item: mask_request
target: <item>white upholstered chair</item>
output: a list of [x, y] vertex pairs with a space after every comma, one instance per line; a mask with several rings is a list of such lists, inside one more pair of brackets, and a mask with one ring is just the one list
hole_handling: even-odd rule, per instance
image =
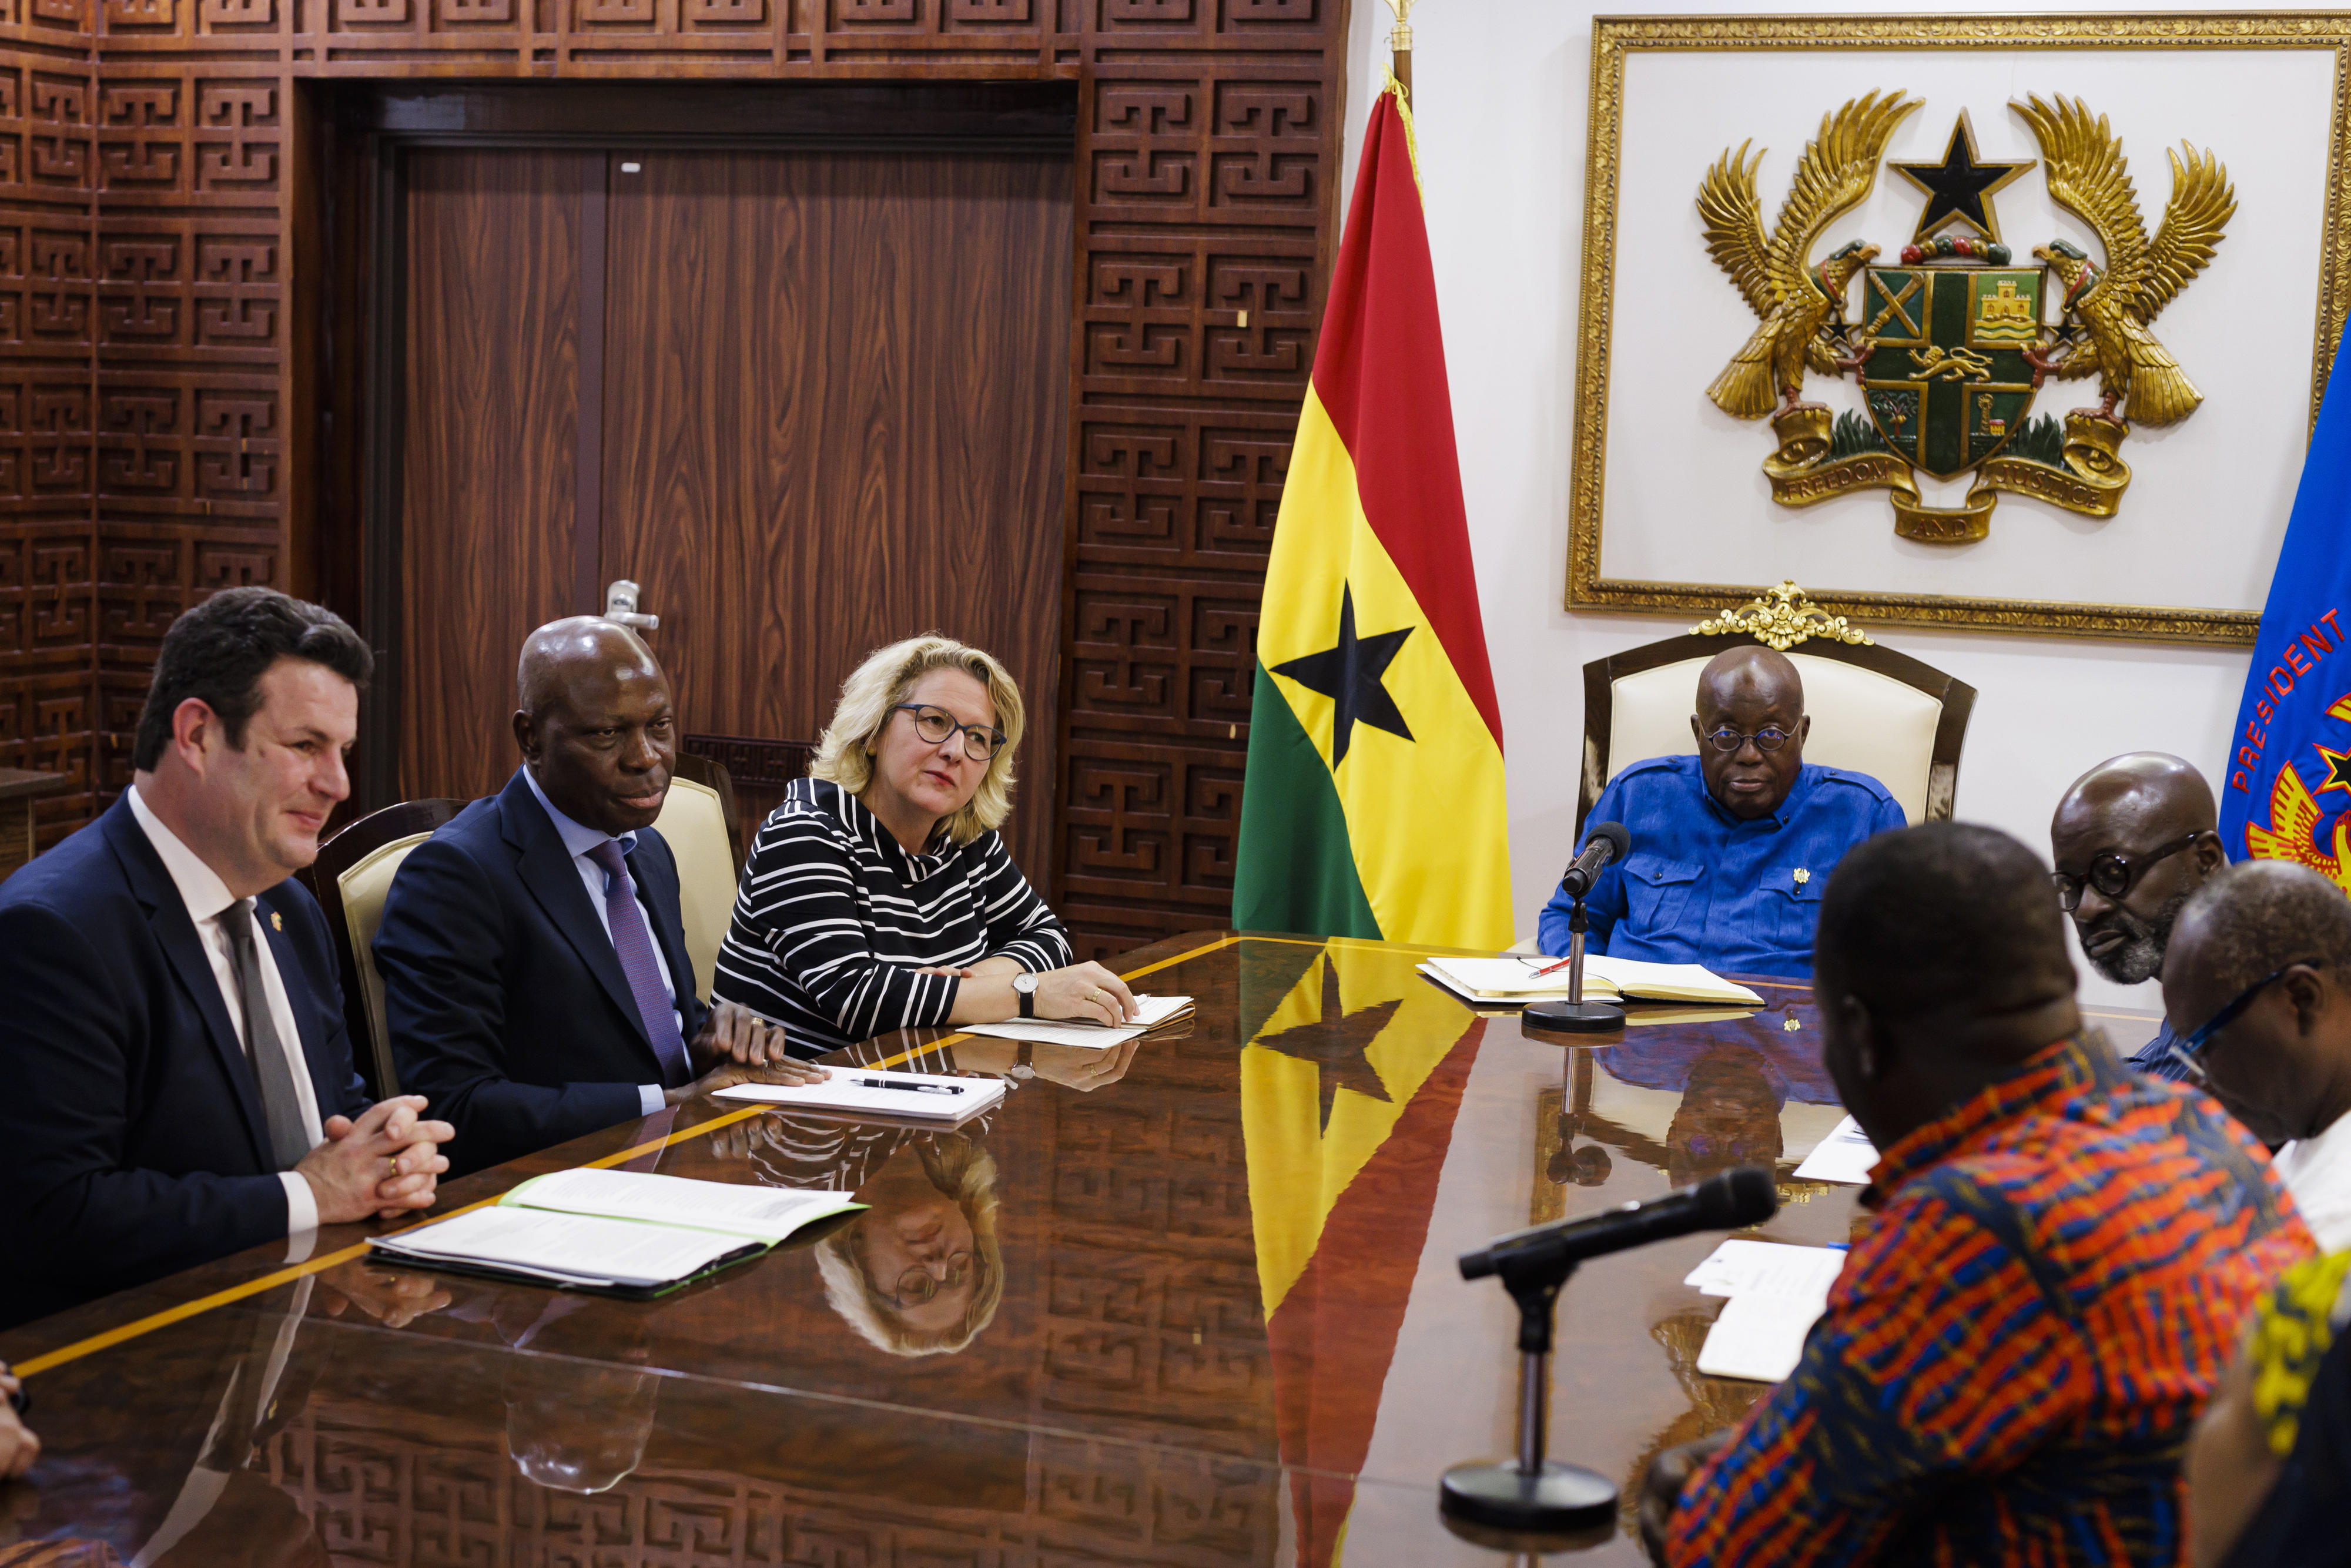
[[1825, 617], [1791, 582], [1746, 608], [1702, 623], [1694, 631], [1585, 664], [1585, 746], [1577, 817], [1578, 831], [1606, 783], [1625, 766], [1649, 758], [1696, 752], [1690, 724], [1698, 674], [1711, 658], [1729, 646], [1768, 644], [1765, 636], [1805, 632], [1784, 650], [1802, 675], [1811, 728], [1803, 760], [1868, 774], [1888, 788], [1912, 823], [1950, 819], [1963, 737], [1975, 696], [1974, 688], [1921, 662], [1872, 642], [1855, 643], [1837, 640], [1843, 619]]
[[686, 948], [694, 968], [697, 993], [705, 999], [710, 997], [718, 953], [729, 925], [737, 890], [736, 834], [731, 814], [718, 787], [686, 777], [683, 768], [673, 776], [667, 799], [654, 825], [674, 852], [679, 874], [682, 920]]

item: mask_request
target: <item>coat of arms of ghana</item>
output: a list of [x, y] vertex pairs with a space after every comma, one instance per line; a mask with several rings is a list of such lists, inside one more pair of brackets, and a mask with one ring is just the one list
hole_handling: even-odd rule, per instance
[[[1984, 538], [2000, 491], [2024, 494], [2088, 517], [2113, 517], [2131, 475], [2119, 452], [2132, 423], [2164, 426], [2190, 415], [2202, 396], [2151, 329], [2158, 315], [2213, 257], [2236, 203], [2225, 167], [2187, 143], [2169, 154], [2173, 188], [2158, 230], [2148, 237], [2119, 138], [2078, 99], [2011, 104], [2038, 141], [2051, 198], [2085, 221], [2104, 253], [2103, 265], [2062, 238], [2032, 249], [2040, 265], [2017, 267], [2000, 235], [1992, 194], [2032, 164], [1980, 161], [1971, 125], [1962, 110], [1941, 161], [1893, 165], [1929, 198], [1896, 266], [1875, 266], [1878, 247], [1855, 239], [1813, 264], [1810, 255], [1829, 224], [1869, 196], [1889, 137], [1923, 103], [1897, 92], [1873, 92], [1827, 114], [1800, 159], [1775, 228], [1765, 231], [1755, 179], [1764, 153], [1727, 150], [1702, 179], [1697, 202], [1708, 249], [1762, 322], [1707, 392], [1718, 407], [1742, 419], [1770, 418], [1780, 446], [1763, 464], [1776, 502], [1793, 507], [1869, 487], [1890, 490], [1897, 534], [1925, 542], [1959, 544]], [[2099, 403], [2034, 420], [2029, 411], [2043, 382], [2099, 377]], [[1805, 372], [1858, 376], [1867, 418], [1801, 400]], [[1915, 475], [1948, 479], [1973, 472], [1962, 507], [1924, 506]], [[1860, 274], [1859, 317], [1845, 316], [1855, 275]]]

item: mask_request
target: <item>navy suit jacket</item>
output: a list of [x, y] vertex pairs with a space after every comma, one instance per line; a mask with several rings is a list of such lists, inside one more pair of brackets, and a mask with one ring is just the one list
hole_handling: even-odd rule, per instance
[[[432, 1115], [453, 1123], [456, 1137], [446, 1148], [454, 1174], [485, 1168], [642, 1114], [638, 1085], [666, 1082], [614, 947], [553, 823], [519, 770], [497, 796], [475, 801], [406, 857], [390, 889], [373, 951], [384, 985], [389, 1031], [403, 1090], [427, 1095]], [[705, 1015], [684, 945], [674, 856], [657, 831], [641, 831], [628, 862], [676, 990], [684, 1040], [695, 1040]]]
[[[270, 1155], [261, 1093], [186, 904], [124, 799], [0, 884], [0, 1327], [6, 1327], [287, 1235], [287, 1202]], [[330, 934], [310, 893], [290, 880], [261, 894], [256, 927], [270, 944], [299, 1033], [321, 1119], [364, 1111], [368, 1100], [352, 1066]]]

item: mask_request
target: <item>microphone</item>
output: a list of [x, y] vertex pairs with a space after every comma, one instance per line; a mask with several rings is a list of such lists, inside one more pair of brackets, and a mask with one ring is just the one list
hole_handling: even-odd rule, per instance
[[1601, 1213], [1515, 1232], [1496, 1239], [1482, 1250], [1463, 1254], [1458, 1263], [1465, 1281], [1524, 1270], [1563, 1270], [1586, 1259], [1704, 1229], [1736, 1229], [1761, 1223], [1777, 1212], [1778, 1201], [1773, 1179], [1766, 1169], [1752, 1166], [1738, 1167], [1644, 1203], [1629, 1203]]
[[1623, 858], [1630, 850], [1630, 834], [1621, 823], [1613, 821], [1594, 824], [1588, 829], [1583, 849], [1562, 876], [1561, 886], [1574, 900], [1585, 897], [1603, 869], [1613, 861]]

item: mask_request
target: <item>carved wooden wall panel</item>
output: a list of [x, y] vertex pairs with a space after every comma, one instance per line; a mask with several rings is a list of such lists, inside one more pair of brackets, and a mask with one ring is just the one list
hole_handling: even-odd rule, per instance
[[[1058, 900], [1093, 952], [1228, 918], [1260, 579], [1335, 238], [1346, 0], [0, 0], [1, 213], [0, 292], [20, 297], [0, 414], [8, 509], [0, 567], [0, 758], [102, 744], [103, 770], [69, 812], [86, 811], [124, 781], [127, 737], [157, 637], [178, 608], [215, 586], [257, 580], [315, 591], [298, 407], [317, 397], [320, 370], [288, 335], [297, 84], [309, 78], [1078, 78], [1080, 82], [1056, 851]], [[28, 350], [37, 297], [47, 336]]]
[[87, 0], [0, 0], [0, 765], [67, 774], [78, 782], [75, 791], [40, 803], [40, 841], [47, 846], [90, 814], [96, 723], [91, 687], [95, 649], [93, 481], [94, 332], [93, 258], [95, 85]]

